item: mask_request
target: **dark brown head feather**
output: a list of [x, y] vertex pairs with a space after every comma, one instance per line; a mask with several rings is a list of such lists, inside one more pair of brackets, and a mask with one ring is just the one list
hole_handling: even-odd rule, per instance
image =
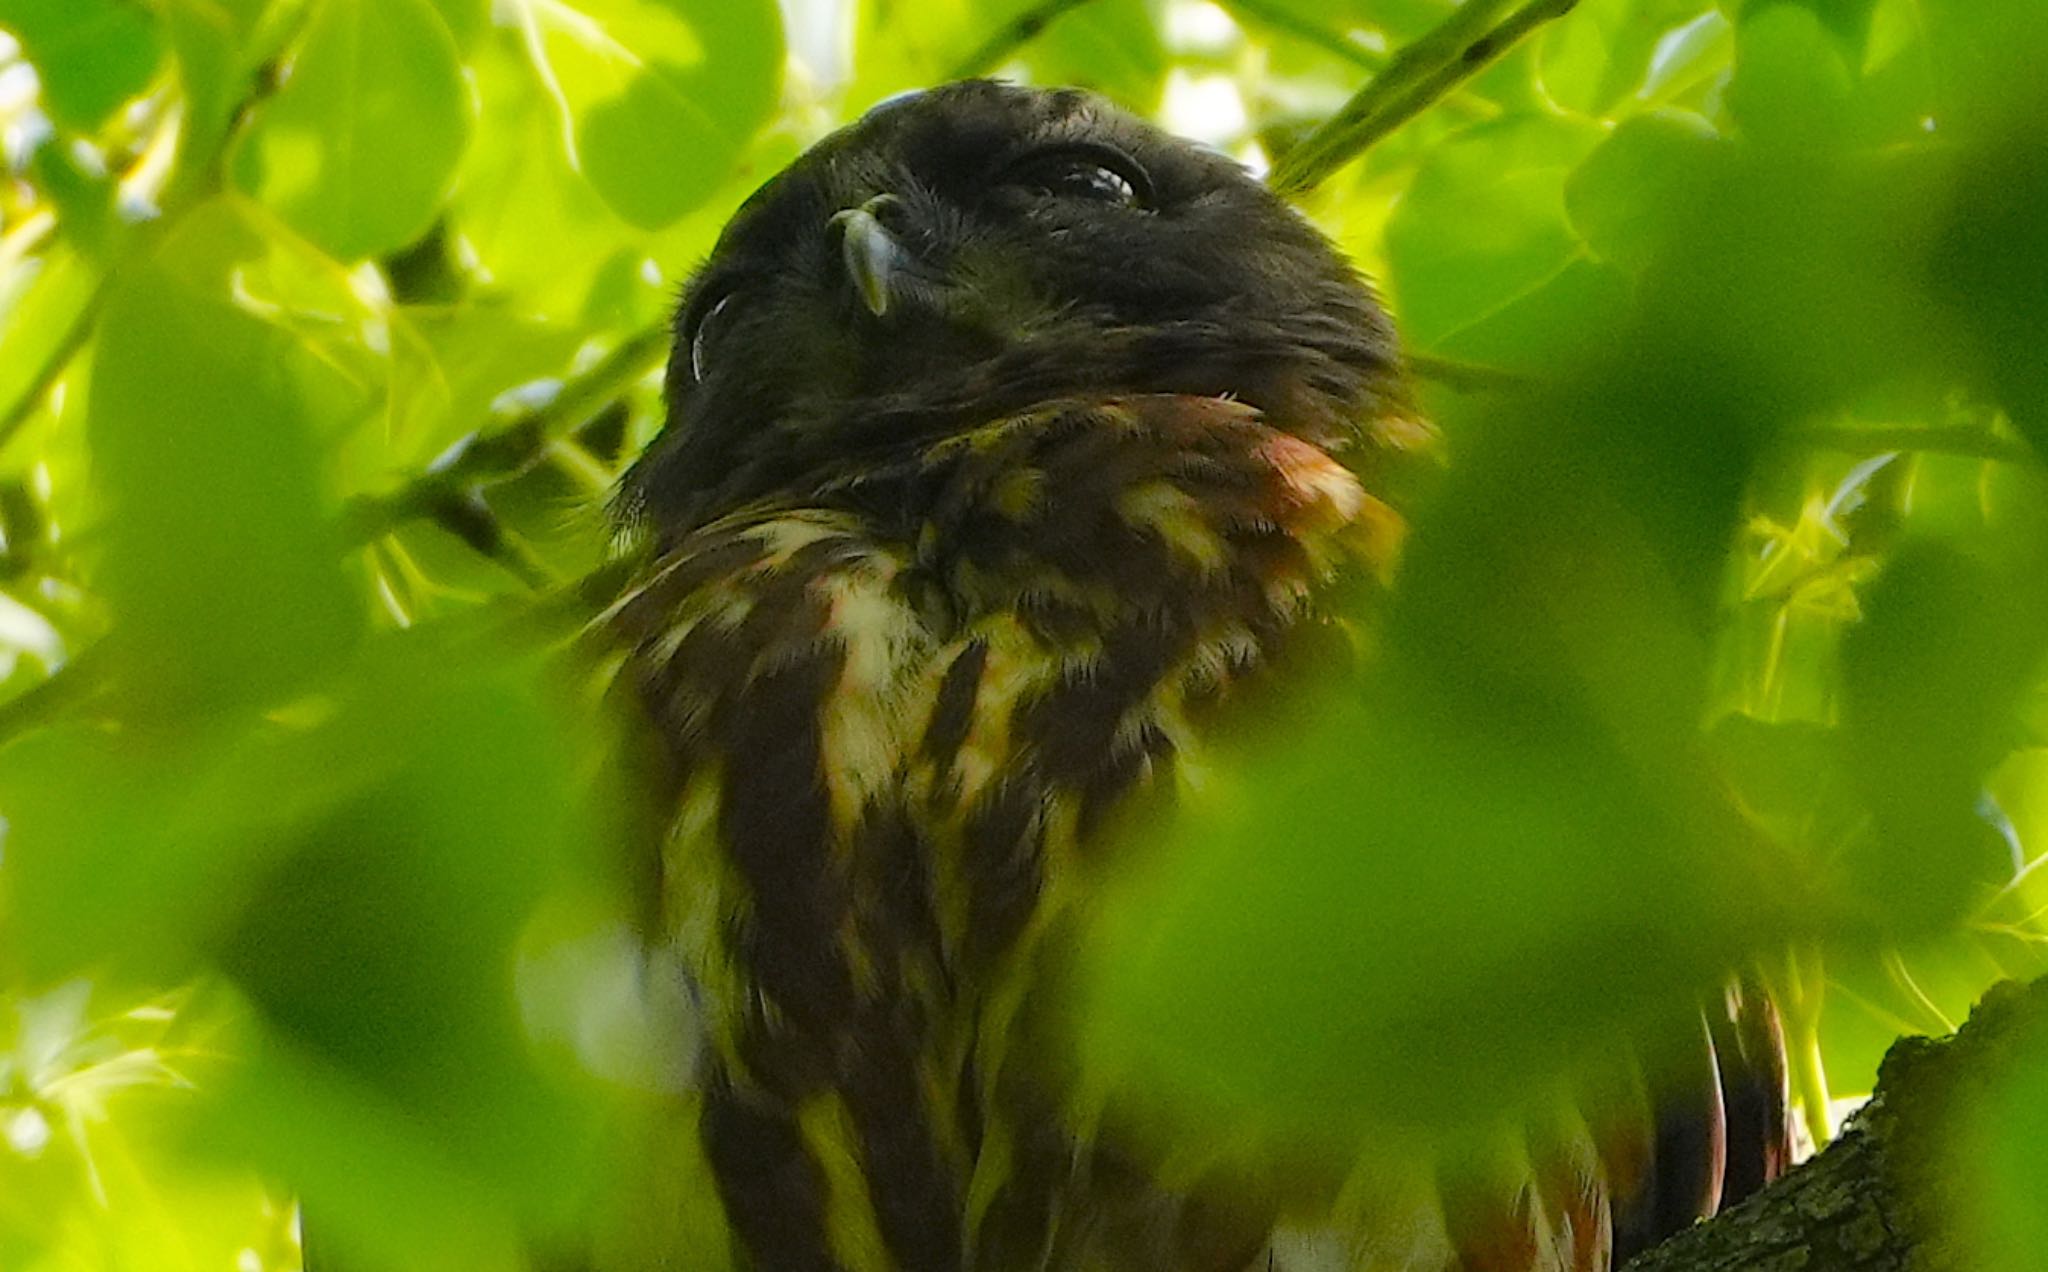
[[[770, 496], [806, 497], [860, 466], [947, 434], [1066, 395], [1159, 392], [1238, 398], [1265, 411], [1274, 425], [1333, 448], [1388, 410], [1395, 389], [1393, 335], [1370, 290], [1321, 234], [1226, 156], [1162, 132], [1090, 94], [968, 81], [893, 101], [822, 141], [747, 200], [685, 292], [668, 383], [669, 425], [628, 477], [620, 507], [666, 541], [734, 508]], [[877, 317], [849, 282], [834, 217], [885, 196], [888, 230], [919, 279], [905, 301]], [[1072, 197], [1044, 188], [1046, 164], [1096, 164], [1130, 175], [1129, 201]]]

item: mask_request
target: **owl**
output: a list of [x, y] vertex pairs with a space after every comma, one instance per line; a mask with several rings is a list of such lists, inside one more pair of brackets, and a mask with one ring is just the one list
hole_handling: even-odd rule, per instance
[[624, 658], [621, 683], [656, 740], [653, 781], [666, 829], [646, 882], [657, 938], [683, 962], [707, 1023], [699, 1129], [740, 1266], [760, 1272], [1227, 1272], [1256, 1267], [1591, 1272], [1760, 1181], [1782, 1163], [1783, 1077], [1767, 1003], [1738, 992], [1703, 1031], [1697, 1078], [1589, 1113], [1583, 1125], [1623, 1128], [1534, 1151], [1529, 1176], [1486, 1187], [1409, 1180], [1325, 1232], [1273, 1190], [1224, 1174], [1165, 1177], [1143, 1150], [1070, 1115], [1045, 987], [1071, 912], [1129, 837], [1109, 834], [1120, 810], [1171, 787], [1229, 707], [1317, 661], [1306, 655], [1389, 576], [1402, 522], [1384, 500], [1387, 471], [1418, 436], [1390, 323], [1371, 290], [1326, 238], [1227, 156], [1165, 134], [1093, 95], [974, 80], [889, 101], [812, 148], [742, 205], [685, 291], [667, 375], [667, 426], [625, 477], [617, 505], [641, 564], [600, 625]]

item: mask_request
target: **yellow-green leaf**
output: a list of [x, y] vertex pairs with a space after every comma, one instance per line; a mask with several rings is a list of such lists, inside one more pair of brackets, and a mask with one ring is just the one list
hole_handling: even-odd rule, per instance
[[234, 179], [314, 243], [347, 262], [403, 246], [426, 230], [447, 194], [470, 135], [473, 106], [449, 28], [427, 0], [324, 0], [290, 64], [284, 84], [232, 156]]
[[517, 0], [513, 5], [537, 73], [562, 110], [574, 162], [614, 212], [633, 225], [655, 229], [674, 220], [713, 192], [774, 104], [783, 48], [778, 10], [766, 0]]

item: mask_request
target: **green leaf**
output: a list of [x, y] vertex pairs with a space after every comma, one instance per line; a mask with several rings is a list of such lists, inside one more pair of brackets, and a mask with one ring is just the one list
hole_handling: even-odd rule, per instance
[[[305, 1185], [308, 1207], [348, 1249], [369, 1252], [381, 1266], [412, 1244], [433, 1257], [420, 1266], [498, 1266], [518, 1218], [543, 1233], [573, 1222], [588, 1202], [594, 1133], [577, 1090], [544, 1074], [526, 1044], [513, 972], [521, 932], [548, 891], [573, 888], [576, 864], [597, 859], [592, 811], [576, 745], [596, 741], [542, 702], [534, 669], [488, 658], [489, 650], [432, 645], [388, 649], [355, 682], [336, 720], [308, 741], [335, 768], [364, 776], [352, 793], [292, 827], [290, 856], [247, 878], [247, 901], [213, 941], [221, 967], [247, 996], [265, 1031], [246, 1099], [217, 1108], [238, 1143]], [[336, 1129], [308, 1138], [307, 1123]]]
[[733, 1242], [718, 1195], [716, 1181], [698, 1129], [698, 1099], [663, 1095], [639, 1101], [622, 1120], [625, 1129], [609, 1145], [618, 1158], [610, 1177], [617, 1180], [602, 1199], [594, 1263], [599, 1272], [639, 1272], [662, 1267], [675, 1250], [692, 1250], [692, 1272], [740, 1272], [730, 1260]]
[[[1965, 164], [1936, 247], [1925, 267], [1944, 301], [1970, 324], [1989, 393], [2010, 413], [2014, 423], [2039, 454], [2048, 455], [2048, 365], [2039, 355], [2043, 330], [2048, 327], [2048, 226], [2037, 212], [2048, 193], [2048, 98], [2035, 88], [1996, 107], [2006, 114], [1963, 152]], [[2039, 47], [2048, 57], [2048, 31]]]
[[38, 148], [31, 163], [35, 178], [56, 209], [68, 240], [97, 258], [105, 256], [119, 230], [115, 222], [116, 183], [105, 170], [103, 157], [87, 147], [47, 144]]
[[136, 676], [130, 687], [137, 709], [206, 713], [284, 690], [321, 670], [353, 637], [356, 605], [343, 582], [314, 440], [362, 408], [354, 390], [330, 365], [309, 355], [297, 336], [246, 309], [238, 278], [266, 254], [264, 240], [230, 204], [215, 202], [191, 213], [151, 259], [127, 271], [106, 303], [93, 370], [88, 432], [107, 523], [102, 585]]
[[1445, 356], [1538, 377], [1546, 376], [1562, 365], [1572, 365], [1584, 356], [1585, 331], [1611, 329], [1617, 316], [1626, 312], [1634, 297], [1630, 278], [1620, 267], [1581, 256], [1536, 287], [1512, 299], [1469, 326], [1463, 327], [1439, 346]]
[[[912, 0], [854, 0], [850, 104], [856, 113], [898, 92], [921, 89], [942, 78], [975, 46], [969, 27], [973, 15], [967, 0], [928, 0], [917, 4], [915, 20], [908, 15]], [[1000, 21], [1001, 12], [984, 9], [981, 22], [990, 26]]]
[[1701, 620], [1718, 579], [1758, 431], [1752, 404], [1681, 347], [1661, 347], [1638, 329], [1590, 327], [1578, 340], [1606, 354], [1559, 388], [1447, 426], [1465, 441], [1450, 483], [1418, 521], [1366, 694], [1348, 688], [1268, 742], [1235, 788], [1218, 787], [1172, 829], [1173, 859], [1158, 890], [1106, 917], [1084, 1022], [1109, 1067], [1291, 1137], [1392, 1128], [1437, 1132], [1524, 1109], [1561, 1076], [1657, 1034], [1723, 971], [1799, 927], [1768, 885], [1780, 862], [1700, 761], [1696, 733], [1709, 667]]
[[2048, 1030], [2039, 1018], [2043, 996], [2037, 987], [1999, 986], [1973, 1015], [1971, 1034], [1952, 1043], [1941, 1064], [1953, 1067], [1954, 1078], [1927, 1073], [1910, 1090], [1927, 1093], [1944, 1114], [1941, 1132], [1927, 1136], [1931, 1156], [1916, 1176], [1916, 1186], [1939, 1197], [1944, 1247], [1956, 1266], [1992, 1272], [2032, 1272], [2048, 1245], [2048, 1173], [2044, 1173], [2040, 1146], [2048, 1136]]
[[1380, 698], [1371, 710], [1315, 711], [1237, 784], [1213, 788], [1170, 827], [1172, 862], [1154, 886], [1107, 893], [1104, 918], [1075, 944], [1088, 993], [1078, 1014], [1088, 1061], [1110, 1082], [1183, 1100], [1181, 1114], [1269, 1135], [1299, 1150], [1403, 1131], [1432, 1137], [1528, 1109], [1577, 1065], [1660, 1033], [1659, 1009], [1709, 985], [1756, 922], [1711, 864], [1728, 843], [1678, 820], [1687, 797], [1644, 776], [1583, 723], [1433, 700], [1394, 705]]
[[1537, 71], [1546, 96], [1559, 106], [1596, 118], [1609, 117], [1625, 99], [1643, 89], [1664, 40], [1712, 9], [1709, 0], [1599, 0], [1578, 6], [1565, 20], [1551, 24], [1542, 34], [1537, 55]]
[[1099, 91], [1131, 109], [1149, 114], [1158, 100], [1170, 64], [1159, 27], [1144, 0], [1096, 0], [1063, 17], [1019, 51], [1038, 83], [1071, 84]]
[[2013, 114], [2027, 112], [2026, 99], [2038, 95], [2042, 60], [2048, 53], [2048, 7], [2019, 0], [1885, 0], [1874, 13], [1869, 54], [1871, 69], [1895, 84], [1895, 93], [1912, 101], [1909, 117], [1952, 137], [1971, 133], [1988, 124], [1996, 131], [2009, 127]]
[[1879, 1066], [1889, 1047], [1903, 1035], [1941, 1036], [1955, 1031], [1985, 987], [2020, 970], [1999, 965], [1977, 941], [1952, 936], [1899, 949], [1843, 949], [1828, 956], [1825, 1007], [1820, 1020], [1830, 1090], [1838, 1097], [1857, 1097], [1875, 1089]]
[[1727, 107], [1749, 139], [1765, 144], [1799, 147], [1824, 147], [1846, 136], [1852, 116], [1853, 78], [1838, 43], [1810, 10], [1787, 2], [1768, 6], [1738, 26], [1736, 72], [1727, 92]]
[[[183, 736], [172, 746], [151, 746], [90, 727], [45, 729], [12, 745], [0, 777], [0, 803], [8, 820], [10, 879], [14, 903], [46, 919], [23, 932], [18, 953], [38, 977], [68, 976], [88, 967], [111, 966], [167, 984], [194, 972], [197, 946], [245, 899], [250, 873], [287, 854], [294, 822], [331, 797], [339, 764], [319, 769], [296, 756], [214, 737]], [[87, 790], [118, 792], [118, 798], [80, 799]]]
[[1873, 812], [1873, 827], [1848, 863], [1858, 889], [1876, 905], [1879, 921], [1906, 931], [1952, 922], [1981, 887], [2004, 877], [2010, 851], [1979, 811], [1985, 780], [2011, 747], [2018, 698], [2035, 681], [2048, 645], [2048, 599], [2038, 586], [2044, 568], [2039, 552], [1999, 569], [1943, 542], [1913, 541], [1903, 547], [1868, 593], [1865, 621], [1844, 636], [1842, 716], [1854, 777]]
[[573, 161], [614, 212], [633, 225], [650, 229], [667, 225], [714, 192], [775, 104], [784, 50], [778, 8], [768, 0], [514, 0], [536, 70], [569, 118]]
[[[1455, 0], [1259, 0], [1254, 4], [1246, 4], [1238, 19], [1248, 24], [1259, 21], [1263, 13], [1278, 12], [1297, 22], [1312, 23], [1334, 33], [1364, 32], [1383, 37], [1397, 44], [1420, 35], [1439, 22], [1457, 7]], [[1221, 7], [1232, 11], [1238, 7], [1225, 0]]]
[[261, 110], [230, 158], [236, 184], [275, 210], [296, 230], [343, 262], [403, 247], [427, 229], [452, 185], [455, 169], [469, 140], [473, 107], [449, 29], [426, 0], [323, 0], [290, 64], [285, 84]]
[[451, 212], [451, 230], [475, 252], [480, 274], [493, 289], [511, 295], [523, 311], [565, 321], [581, 317], [598, 266], [625, 247], [629, 233], [592, 186], [572, 167], [563, 143], [563, 124], [558, 107], [517, 49], [495, 39], [481, 45], [470, 70], [491, 110], [491, 126], [480, 132], [463, 167]]
[[0, 26], [13, 30], [41, 78], [43, 106], [55, 121], [73, 131], [90, 132], [98, 128], [113, 112], [148, 86], [163, 58], [163, 39], [147, 6], [135, 0], [0, 0]]
[[253, 92], [257, 65], [275, 52], [274, 41], [282, 38], [267, 20], [271, 15], [271, 0], [160, 0], [164, 28], [177, 57], [188, 115], [180, 137], [178, 174], [170, 189], [175, 194], [181, 184], [196, 187], [211, 181], [218, 155], [238, 120], [240, 109]]
[[469, 52], [489, 27], [491, 15], [491, 0], [429, 0], [446, 24], [459, 49]]
[[1389, 220], [1386, 233], [1389, 285], [1408, 340], [1425, 350], [1548, 280], [1585, 252], [1565, 217], [1564, 180], [1604, 134], [1595, 125], [1556, 117], [1527, 116], [1471, 127], [1433, 152]]
[[1566, 184], [1565, 197], [1573, 228], [1598, 255], [1631, 268], [1640, 268], [1654, 256], [1669, 234], [1675, 210], [1689, 207], [1713, 179], [1716, 161], [1726, 153], [1710, 124], [1697, 116], [1675, 111], [1657, 111], [1627, 118], [1573, 173]]
[[[537, 323], [505, 305], [472, 304], [446, 309], [426, 309], [408, 313], [396, 348], [384, 441], [373, 462], [382, 468], [423, 469], [435, 456], [492, 417], [494, 402], [506, 391], [565, 371], [584, 334], [566, 326]], [[385, 472], [360, 472], [365, 488]]]
[[1713, 110], [1712, 100], [1724, 83], [1734, 44], [1733, 26], [1716, 10], [1672, 33], [1658, 47], [1639, 95], [1645, 103], [1659, 105], [1681, 103], [1694, 109]]
[[11, 271], [0, 286], [0, 417], [22, 409], [22, 398], [36, 387], [35, 379], [84, 317], [102, 280], [102, 268], [61, 243], [39, 258]]
[[[1872, 23], [1875, 0], [1747, 0], [1744, 17], [1759, 15], [1774, 7], [1795, 8], [1813, 16], [1829, 34], [1844, 60], [1853, 64], [1860, 61]], [[1991, 0], [1995, 5], [2003, 0]]]
[[216, 1003], [191, 993], [133, 995], [98, 976], [37, 993], [14, 987], [0, 1007], [0, 1061], [15, 1078], [12, 1151], [0, 1154], [0, 1183], [9, 1201], [0, 1211], [0, 1257], [8, 1268], [31, 1272], [81, 1268], [191, 1272], [238, 1267], [250, 1272], [284, 1272], [298, 1267], [289, 1209], [272, 1203], [245, 1170], [207, 1170], [176, 1150], [163, 1130], [191, 1103], [193, 1087], [212, 1084], [239, 1038], [226, 1029]]
[[1691, 206], [1678, 209], [1666, 250], [1642, 273], [1642, 288], [1675, 340], [1726, 351], [1744, 367], [1744, 381], [1781, 412], [1826, 409], [1878, 384], [1943, 373], [1931, 366], [1957, 339], [1949, 314], [1930, 302], [1924, 260], [1950, 175], [1926, 150], [1847, 155], [1807, 148], [1735, 147]]

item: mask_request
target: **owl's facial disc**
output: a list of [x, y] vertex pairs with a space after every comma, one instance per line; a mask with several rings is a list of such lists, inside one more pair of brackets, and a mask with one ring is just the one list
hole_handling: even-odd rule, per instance
[[1171, 136], [1087, 93], [967, 81], [888, 103], [816, 145], [758, 191], [735, 215], [685, 293], [668, 380], [669, 426], [628, 478], [626, 500], [676, 530], [758, 499], [837, 489], [850, 473], [893, 462], [940, 437], [1060, 398], [1126, 393], [1229, 397], [1265, 412], [1272, 425], [1320, 445], [1341, 444], [1379, 414], [1395, 386], [1392, 333], [1370, 290], [1326, 238], [1226, 156]]

